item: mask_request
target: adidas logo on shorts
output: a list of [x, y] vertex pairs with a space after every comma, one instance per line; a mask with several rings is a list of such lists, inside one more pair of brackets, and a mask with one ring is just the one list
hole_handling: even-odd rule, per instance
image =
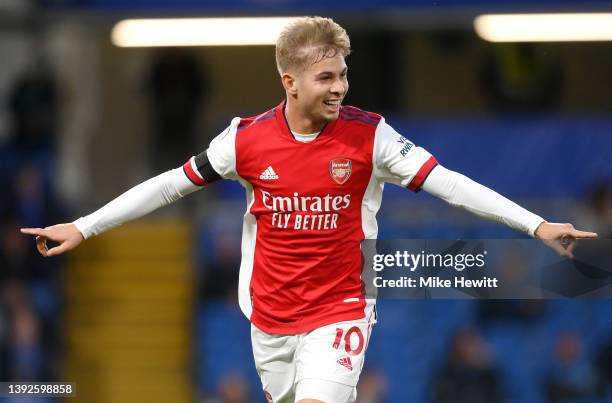
[[343, 357], [339, 359], [338, 358], [337, 363], [343, 366], [352, 371], [353, 367], [352, 368], [352, 363], [350, 357]]
[[262, 172], [259, 178], [263, 180], [275, 180], [279, 178], [279, 177], [271, 166], [270, 166], [263, 172]]

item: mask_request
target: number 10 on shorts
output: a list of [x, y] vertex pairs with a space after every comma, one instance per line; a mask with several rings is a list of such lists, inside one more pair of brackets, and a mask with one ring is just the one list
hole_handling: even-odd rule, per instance
[[[340, 328], [336, 328], [336, 334], [335, 339], [332, 346], [335, 349], [339, 349], [344, 334], [344, 338], [345, 350], [349, 355], [356, 355], [360, 354], [364, 347], [364, 337], [362, 332], [359, 327], [353, 325], [345, 334], [344, 329]], [[358, 340], [356, 347], [353, 347], [352, 338], [355, 333]]]

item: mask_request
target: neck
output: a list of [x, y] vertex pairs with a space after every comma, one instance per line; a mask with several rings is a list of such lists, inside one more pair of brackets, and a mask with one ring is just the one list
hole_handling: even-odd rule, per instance
[[326, 123], [325, 121], [316, 121], [305, 115], [303, 111], [300, 110], [296, 104], [296, 101], [288, 95], [285, 110], [285, 116], [290, 129], [298, 133], [314, 133], [319, 132], [322, 130]]

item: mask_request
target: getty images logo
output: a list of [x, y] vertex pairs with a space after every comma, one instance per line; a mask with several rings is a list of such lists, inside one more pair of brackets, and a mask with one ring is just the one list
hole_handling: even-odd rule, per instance
[[261, 173], [259, 178], [263, 180], [277, 180], [279, 177], [271, 166], [269, 166], [266, 170]]

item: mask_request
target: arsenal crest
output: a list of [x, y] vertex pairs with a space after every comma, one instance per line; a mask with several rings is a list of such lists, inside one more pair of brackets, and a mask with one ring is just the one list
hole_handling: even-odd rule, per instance
[[347, 182], [351, 174], [352, 168], [352, 163], [350, 159], [343, 158], [339, 159], [335, 159], [330, 161], [330, 173], [333, 180], [337, 183], [341, 185]]

